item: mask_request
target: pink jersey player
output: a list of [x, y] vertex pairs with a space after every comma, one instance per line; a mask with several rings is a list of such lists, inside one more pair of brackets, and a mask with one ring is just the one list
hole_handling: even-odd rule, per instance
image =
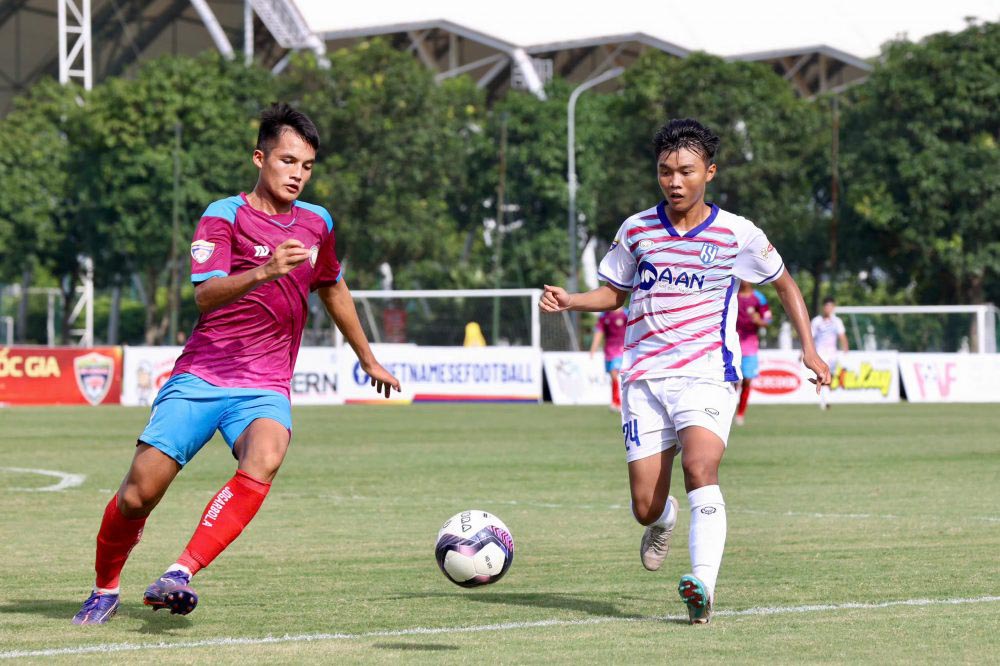
[[613, 411], [621, 411], [620, 372], [624, 350], [625, 337], [627, 329], [627, 314], [621, 308], [617, 310], [601, 313], [595, 326], [595, 333], [591, 348], [591, 356], [595, 353], [603, 341], [605, 366], [606, 372], [610, 374], [611, 386], [611, 407]]
[[199, 222], [191, 245], [192, 275], [200, 317], [171, 375], [154, 400], [149, 422], [138, 439], [131, 467], [115, 496], [106, 505], [97, 539], [95, 588], [73, 620], [75, 624], [104, 624], [118, 610], [120, 574], [130, 553], [141, 537], [146, 519], [178, 473], [219, 430], [238, 462], [238, 469], [209, 502], [193, 535], [175, 562], [144, 591], [143, 604], [186, 616], [199, 602], [190, 580], [236, 539], [260, 508], [289, 447], [292, 425], [288, 388], [306, 321], [310, 291], [315, 292], [352, 347], [373, 385], [388, 398], [391, 387], [400, 390], [399, 382], [375, 360], [362, 329], [335, 252], [333, 220], [324, 208], [297, 200], [312, 174], [319, 142], [318, 130], [307, 116], [281, 103], [263, 112], [253, 162], [261, 172], [253, 191], [211, 203]]

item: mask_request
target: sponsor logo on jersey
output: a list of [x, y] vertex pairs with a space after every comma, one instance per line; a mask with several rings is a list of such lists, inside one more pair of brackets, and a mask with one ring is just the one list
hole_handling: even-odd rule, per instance
[[78, 388], [85, 399], [92, 405], [100, 404], [107, 395], [111, 387], [115, 364], [114, 358], [93, 352], [88, 354], [74, 358], [74, 374]]
[[653, 241], [649, 239], [645, 239], [640, 242], [638, 246], [640, 250], [647, 250], [653, 246]]
[[191, 255], [195, 262], [199, 264], [203, 264], [213, 255], [215, 244], [204, 240], [196, 240], [191, 245]]
[[619, 241], [617, 237], [616, 237], [611, 244], [609, 248], [609, 252], [613, 250], [619, 245]]
[[315, 267], [318, 257], [319, 252], [319, 248], [316, 244], [310, 248], [309, 253], [309, 259], [311, 267]]
[[681, 271], [674, 273], [669, 266], [658, 272], [655, 266], [647, 261], [642, 261], [638, 267], [637, 274], [639, 281], [639, 288], [643, 290], [650, 290], [658, 281], [675, 286], [684, 287], [689, 290], [704, 289], [704, 276], [693, 272]]
[[773, 245], [769, 243], [766, 247], [761, 250], [761, 256], [764, 261], [768, 260], [770, 254], [774, 249]]
[[259, 258], [262, 257], [266, 257], [270, 255], [270, 248], [264, 245], [254, 245], [254, 256]]
[[717, 245], [710, 243], [703, 243], [699, 256], [702, 263], [706, 265], [710, 264], [715, 261], [719, 249]]

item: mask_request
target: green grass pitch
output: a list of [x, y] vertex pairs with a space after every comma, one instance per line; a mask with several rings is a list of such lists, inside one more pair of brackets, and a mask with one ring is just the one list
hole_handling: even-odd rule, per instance
[[[211, 442], [178, 478], [152, 517], [122, 576], [123, 602], [117, 617], [104, 627], [74, 627], [69, 622], [92, 585], [94, 539], [104, 505], [128, 466], [135, 437], [149, 416], [145, 409], [0, 409], [0, 658], [66, 663], [554, 663], [857, 662], [991, 663], [1000, 652], [1000, 414], [996, 406], [900, 406], [838, 407], [826, 414], [813, 407], [750, 407], [747, 426], [734, 429], [721, 473], [729, 519], [728, 543], [717, 592], [717, 615], [710, 626], [690, 627], [676, 593], [677, 578], [688, 571], [686, 498], [674, 475], [683, 515], [662, 571], [645, 572], [637, 555], [642, 530], [629, 516], [626, 468], [618, 418], [603, 408], [472, 405], [296, 409], [293, 447], [261, 512], [237, 542], [194, 580], [202, 602], [190, 617], [154, 613], [140, 603], [143, 589], [182, 550], [205, 504], [236, 467], [221, 438]], [[445, 518], [468, 507], [493, 511], [510, 526], [516, 542], [516, 558], [506, 578], [494, 586], [467, 591], [449, 583], [438, 570], [432, 554], [435, 534]], [[87, 475], [82, 485], [57, 492], [31, 492], [57, 480], [8, 468], [40, 469]]]

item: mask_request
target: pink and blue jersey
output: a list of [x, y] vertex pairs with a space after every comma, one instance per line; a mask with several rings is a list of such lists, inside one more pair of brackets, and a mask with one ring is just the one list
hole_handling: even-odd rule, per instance
[[219, 387], [268, 389], [289, 396], [290, 383], [308, 313], [308, 299], [310, 291], [337, 283], [341, 276], [341, 266], [336, 256], [332, 217], [323, 207], [296, 201], [289, 213], [274, 216], [254, 209], [242, 194], [214, 202], [206, 210], [198, 223], [191, 246], [192, 283], [198, 284], [208, 279], [243, 273], [266, 263], [278, 245], [289, 239], [299, 240], [310, 252], [310, 259], [279, 279], [260, 285], [234, 302], [200, 316], [194, 330], [173, 369], [172, 376], [189, 373]]
[[609, 361], [623, 357], [627, 321], [627, 314], [619, 309], [602, 313], [598, 319], [595, 329], [602, 332], [604, 336], [604, 349], [605, 361]]
[[753, 318], [753, 314], [758, 314], [765, 325], [769, 325], [772, 321], [772, 314], [765, 295], [758, 290], [754, 290], [748, 295], [744, 296], [741, 292], [737, 291], [737, 324], [736, 328], [740, 339], [742, 356], [746, 357], [758, 354], [759, 348], [759, 329]]
[[632, 292], [628, 316], [622, 375], [623, 382], [673, 376], [697, 377], [726, 382], [738, 381], [741, 356], [739, 340], [736, 331], [737, 305], [736, 301], [737, 279], [761, 284], [776, 280], [785, 269], [782, 259], [761, 230], [748, 220], [722, 210], [713, 204], [709, 216], [700, 225], [682, 234], [673, 228], [662, 203], [632, 216], [623, 223], [599, 269], [600, 277], [617, 288]]

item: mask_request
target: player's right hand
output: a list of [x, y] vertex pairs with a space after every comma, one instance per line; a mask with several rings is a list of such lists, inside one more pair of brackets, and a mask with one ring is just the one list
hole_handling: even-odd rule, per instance
[[295, 239], [288, 239], [276, 247], [270, 260], [265, 265], [265, 269], [270, 277], [277, 278], [286, 275], [309, 258], [310, 251], [304, 247], [303, 243]]
[[539, 302], [539, 307], [542, 312], [551, 313], [556, 313], [569, 309], [571, 302], [571, 296], [564, 288], [547, 285], [543, 285], [544, 291]]

